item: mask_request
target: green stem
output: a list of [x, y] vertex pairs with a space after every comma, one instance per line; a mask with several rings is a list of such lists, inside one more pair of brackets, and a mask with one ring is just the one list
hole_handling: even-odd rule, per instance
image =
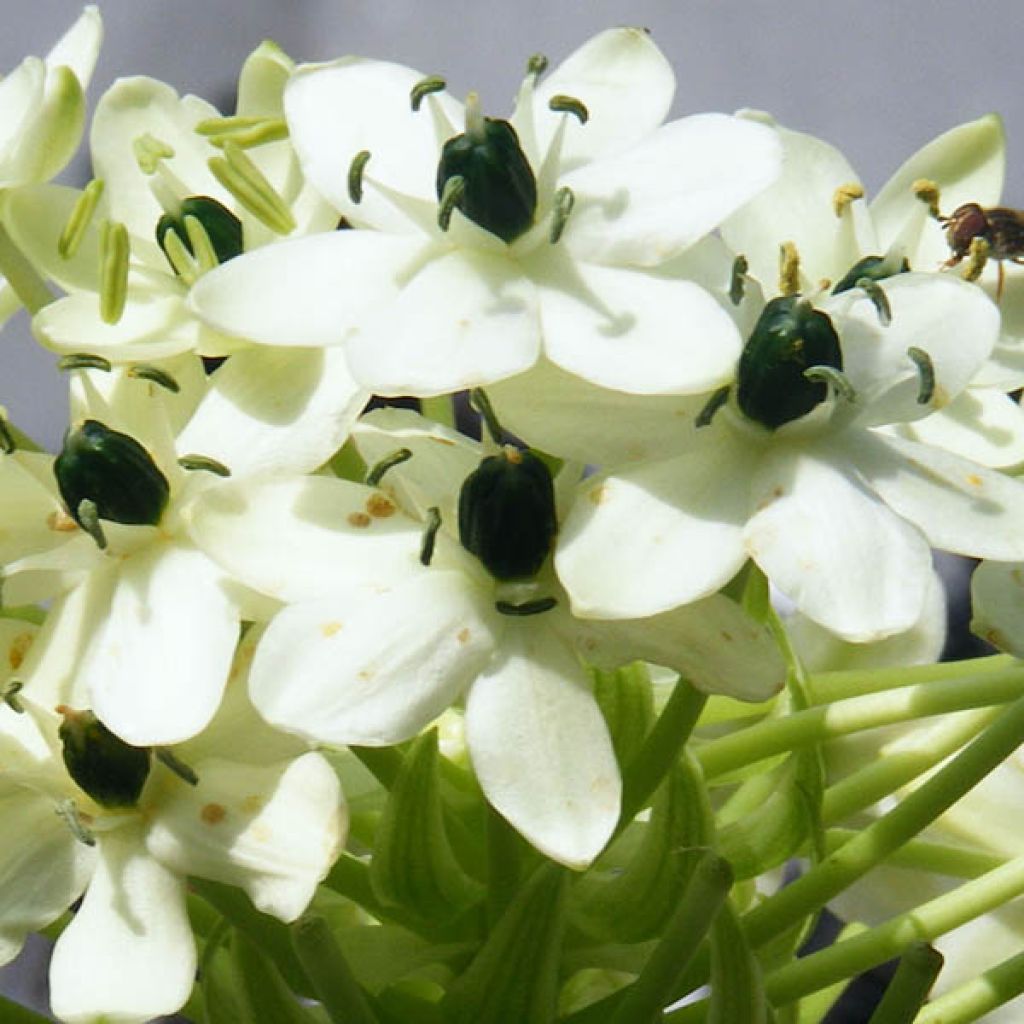
[[440, 424], [451, 428], [455, 428], [454, 403], [453, 397], [449, 395], [420, 398], [420, 406], [422, 415]]
[[[766, 990], [773, 1005], [786, 1004], [845, 978], [849, 978], [900, 955], [915, 941], [933, 942], [938, 937], [1019, 897], [1024, 891], [1024, 857], [1019, 857], [979, 878], [965, 883], [956, 889], [894, 918], [857, 936], [787, 964], [767, 977]], [[935, 1024], [947, 1022], [944, 1018], [934, 1018]], [[1014, 965], [1013, 971], [1021, 969], [1021, 965]]]
[[1013, 753], [1024, 739], [1024, 698], [1018, 698], [999, 718], [922, 786], [911, 793], [894, 809], [876, 821], [793, 883], [778, 892], [746, 915], [744, 923], [751, 944], [759, 946], [819, 909], [896, 849], [917, 835]]
[[505, 819], [489, 805], [487, 811], [487, 847], [488, 863], [487, 886], [487, 915], [490, 927], [494, 926], [516, 894], [520, 880], [522, 863], [521, 852], [521, 840]]
[[379, 1024], [379, 1020], [354, 976], [325, 920], [315, 915], [301, 919], [292, 926], [292, 939], [295, 950], [313, 989], [333, 1024]]
[[622, 808], [618, 827], [619, 831], [626, 827], [646, 804], [676, 760], [689, 737], [707, 701], [707, 696], [681, 677], [677, 681], [670, 697], [649, 734], [635, 755], [626, 765], [623, 772]]
[[[966, 879], [976, 878], [1004, 864], [1007, 859], [990, 853], [945, 844], [913, 839], [901, 847], [885, 860], [887, 866]], [[859, 831], [848, 829], [831, 829], [826, 835], [828, 852], [834, 852], [858, 835]]]
[[933, 947], [923, 942], [916, 942], [911, 944], [902, 956], [896, 972], [868, 1024], [912, 1024], [926, 999], [943, 964], [943, 956]]
[[397, 779], [403, 763], [403, 757], [400, 751], [394, 747], [375, 747], [351, 746], [350, 750], [386, 790], [391, 790]]
[[970, 709], [1005, 703], [1019, 697], [1024, 679], [1024, 669], [1017, 667], [984, 675], [922, 683], [887, 692], [844, 699], [827, 706], [816, 707], [759, 723], [749, 728], [709, 742], [695, 752], [708, 779], [775, 755], [872, 728]]
[[0, 272], [28, 311], [33, 315], [56, 299], [43, 278], [18, 247], [4, 226], [0, 223]]
[[51, 1018], [39, 1014], [5, 998], [0, 995], [0, 1018], [7, 1024], [48, 1024]]
[[975, 1021], [1024, 992], [1024, 951], [1002, 962], [978, 976], [935, 999], [925, 1007], [916, 1019], [915, 1024], [965, 1024]]

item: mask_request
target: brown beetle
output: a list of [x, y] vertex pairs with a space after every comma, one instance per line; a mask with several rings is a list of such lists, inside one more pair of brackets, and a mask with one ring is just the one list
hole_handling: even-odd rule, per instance
[[1024, 211], [1004, 207], [982, 208], [977, 202], [960, 205], [949, 217], [939, 218], [946, 231], [946, 237], [953, 254], [944, 266], [951, 267], [960, 263], [970, 252], [971, 244], [975, 238], [982, 238], [989, 245], [988, 257], [996, 261], [998, 266], [997, 302], [1001, 297], [1004, 284], [1004, 260], [1020, 265], [1024, 264]]

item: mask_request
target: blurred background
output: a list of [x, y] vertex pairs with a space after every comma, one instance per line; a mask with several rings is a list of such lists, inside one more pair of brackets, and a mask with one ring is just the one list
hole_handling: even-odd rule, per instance
[[[489, 114], [508, 112], [528, 56], [541, 51], [556, 63], [592, 34], [615, 24], [647, 26], [677, 72], [678, 87], [673, 116], [708, 110], [765, 109], [787, 126], [825, 138], [845, 152], [872, 194], [917, 147], [954, 125], [994, 110], [1003, 116], [1009, 138], [1009, 164], [1004, 204], [1024, 208], [1024, 75], [1020, 58], [1024, 8], [1019, 0], [993, 0], [972, 6], [955, 0], [843, 3], [801, 0], [518, 0], [513, 3], [457, 0], [109, 0], [101, 5], [107, 35], [90, 92], [91, 103], [118, 77], [145, 73], [232, 110], [234, 85], [241, 62], [265, 37], [276, 40], [296, 61], [317, 61], [354, 53], [392, 60], [445, 76], [454, 94], [479, 91]], [[9, 323], [0, 338], [0, 399], [17, 425], [51, 449], [58, 445], [66, 422], [65, 385], [52, 355], [35, 346], [23, 313]], [[0, 0], [4, 16], [0, 44], [0, 72], [6, 73], [28, 54], [44, 55], [82, 8], [70, 0]], [[0, 989], [40, 1007], [47, 945], [33, 940], [20, 963], [0, 971]], [[83, 151], [60, 180], [81, 185], [90, 177], [88, 153]], [[868, 1018], [864, 1002], [848, 1001], [833, 1019], [854, 1023]], [[877, 990], [878, 976], [862, 983]]]

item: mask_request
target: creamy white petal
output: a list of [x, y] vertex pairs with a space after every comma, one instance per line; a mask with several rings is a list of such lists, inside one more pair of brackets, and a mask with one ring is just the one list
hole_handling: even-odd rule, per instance
[[315, 347], [338, 345], [380, 305], [394, 300], [410, 268], [420, 264], [426, 244], [418, 238], [386, 235], [368, 231], [338, 231], [283, 241], [239, 256], [202, 277], [191, 289], [189, 303], [196, 315], [217, 331], [269, 345]]
[[843, 440], [843, 452], [867, 482], [895, 512], [916, 525], [935, 548], [975, 557], [1009, 561], [1024, 560], [1024, 483], [949, 453], [905, 439], [869, 432]]
[[972, 631], [998, 648], [1019, 658], [1024, 656], [1024, 565], [1020, 562], [1004, 562], [984, 561], [975, 570], [971, 578]]
[[483, 596], [461, 573], [429, 569], [393, 589], [364, 588], [327, 601], [289, 606], [270, 623], [257, 651], [250, 678], [250, 694], [255, 705], [271, 724], [318, 742], [337, 744], [388, 745], [409, 739], [447, 708], [479, 673], [491, 655], [494, 642]]
[[497, 657], [471, 688], [466, 704], [466, 736], [473, 766], [487, 799], [528, 841], [548, 857], [574, 868], [583, 869], [598, 855], [613, 832], [620, 812], [621, 779], [606, 725], [576, 655], [541, 621], [509, 621]]
[[81, 907], [56, 944], [50, 969], [51, 1004], [55, 1015], [69, 1024], [90, 1024], [100, 1016], [114, 1024], [138, 1024], [179, 1009], [191, 993], [196, 967], [196, 950], [185, 908], [185, 882], [146, 853], [137, 829], [130, 825], [102, 835], [96, 869]]
[[829, 450], [808, 451], [779, 445], [762, 460], [751, 483], [756, 512], [743, 532], [747, 550], [776, 586], [806, 615], [840, 636], [856, 642], [874, 641], [914, 626], [924, 605], [931, 564], [929, 548], [921, 534], [857, 481], [854, 469]]
[[103, 24], [99, 9], [93, 5], [86, 5], [79, 17], [51, 49], [46, 58], [48, 67], [66, 66], [73, 72], [83, 87], [87, 86], [92, 76], [103, 36]]
[[189, 532], [196, 543], [223, 566], [231, 576], [262, 593], [283, 601], [307, 600], [333, 593], [349, 585], [378, 582], [385, 586], [404, 579], [419, 566], [422, 525], [405, 516], [383, 492], [328, 476], [227, 482], [203, 492], [189, 508]]
[[4, 525], [0, 538], [0, 564], [6, 565], [15, 559], [60, 546], [67, 538], [67, 533], [58, 529], [64, 525], [62, 504], [57, 496], [55, 486], [47, 487], [39, 480], [39, 469], [49, 472], [53, 461], [50, 456], [39, 453], [18, 452], [0, 459], [0, 516]]
[[43, 61], [37, 57], [28, 57], [0, 80], [0, 184], [7, 185], [28, 184], [20, 176], [20, 168], [18, 164], [18, 145], [23, 134], [30, 130], [31, 122], [42, 100], [46, 69]]
[[504, 254], [462, 249], [442, 253], [424, 263], [404, 284], [397, 296], [352, 332], [347, 349], [353, 377], [377, 394], [430, 396], [484, 385], [525, 370], [537, 360], [540, 348], [537, 290], [524, 278], [518, 265]]
[[158, 542], [126, 559], [121, 566], [106, 619], [90, 645], [82, 671], [83, 684], [91, 691], [94, 711], [118, 736], [135, 745], [173, 744], [196, 734], [210, 721], [217, 707], [227, 678], [239, 630], [238, 607], [228, 594], [223, 574], [205, 555], [190, 546]]
[[645, 464], [584, 482], [560, 533], [554, 562], [559, 576], [571, 597], [574, 614], [589, 618], [635, 618], [651, 615], [709, 595], [725, 584], [746, 561], [742, 533], [751, 505], [747, 481], [756, 463], [756, 456], [736, 443], [705, 444], [682, 456]]
[[308, 907], [318, 885], [342, 850], [347, 830], [347, 816], [338, 777], [324, 758], [312, 752], [290, 761], [266, 765], [244, 764], [213, 758], [192, 765], [200, 780], [195, 787], [180, 784], [180, 780], [168, 779], [168, 789], [155, 808], [144, 842], [149, 853], [164, 865], [183, 875], [196, 875], [244, 888], [258, 909], [290, 923]]
[[706, 290], [690, 281], [652, 272], [571, 262], [558, 254], [541, 254], [530, 268], [539, 288], [545, 353], [554, 364], [599, 386], [637, 394], [693, 394], [710, 390], [732, 379], [742, 343], [735, 323]]
[[766, 126], [719, 114], [700, 114], [668, 123], [625, 152], [590, 164], [566, 174], [558, 184], [572, 188], [576, 201], [561, 242], [578, 257], [595, 262], [649, 266], [661, 263], [697, 241], [774, 181], [781, 167], [781, 146], [774, 131]]

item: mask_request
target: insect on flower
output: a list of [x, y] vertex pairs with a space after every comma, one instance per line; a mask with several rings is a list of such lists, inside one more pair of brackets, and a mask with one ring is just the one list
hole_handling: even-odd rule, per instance
[[1024, 263], [1024, 211], [1006, 207], [982, 208], [977, 202], [960, 205], [950, 216], [939, 219], [946, 231], [947, 241], [953, 253], [944, 265], [950, 267], [957, 265], [971, 253], [972, 244], [975, 239], [982, 239], [987, 245], [987, 257], [996, 261], [998, 266], [997, 302], [1001, 297], [1004, 284], [1004, 260], [1020, 265]]

